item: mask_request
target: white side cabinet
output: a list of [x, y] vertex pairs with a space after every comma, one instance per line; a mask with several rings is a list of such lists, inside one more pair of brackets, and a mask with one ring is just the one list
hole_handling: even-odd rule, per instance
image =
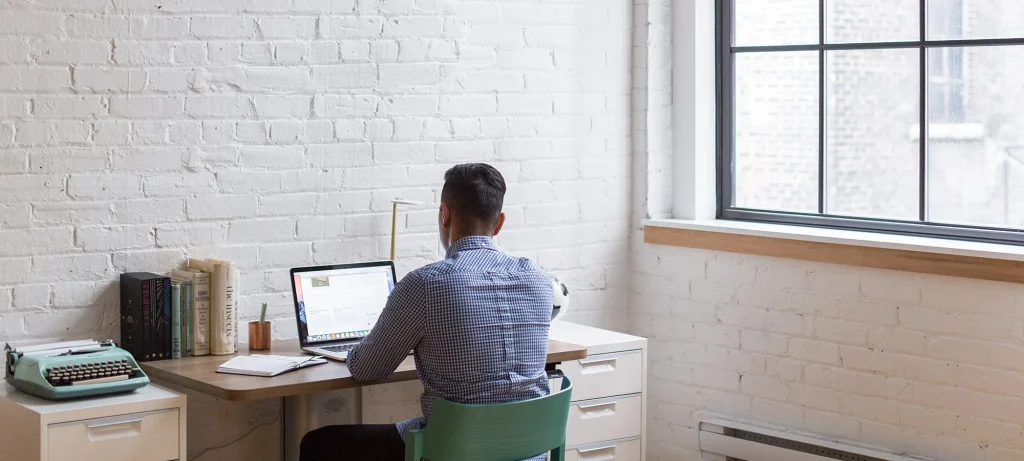
[[0, 461], [174, 461], [186, 459], [186, 396], [152, 384], [131, 393], [60, 402], [41, 399], [18, 391], [6, 383], [0, 386]]
[[568, 461], [644, 461], [646, 457], [646, 403], [647, 339], [592, 327], [559, 321], [551, 324], [550, 339], [586, 346], [589, 354], [583, 359], [563, 363], [558, 367], [574, 384], [566, 440]]

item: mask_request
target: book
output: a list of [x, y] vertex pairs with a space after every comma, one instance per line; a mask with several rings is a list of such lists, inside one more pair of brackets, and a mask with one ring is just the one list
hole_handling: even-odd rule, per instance
[[119, 286], [120, 296], [120, 344], [122, 348], [130, 352], [138, 361], [144, 357], [143, 351], [145, 329], [141, 303], [143, 282], [137, 279], [130, 274], [122, 274]]
[[171, 286], [171, 359], [180, 359], [182, 356], [182, 343], [181, 328], [182, 322], [181, 289], [182, 285], [180, 281], [172, 281]]
[[181, 357], [188, 357], [194, 355], [194, 343], [193, 296], [195, 273], [187, 270], [172, 270], [169, 274], [172, 281], [180, 284], [180, 319]]
[[193, 280], [187, 280], [182, 283], [183, 288], [182, 297], [182, 320], [183, 356], [188, 357], [192, 356], [194, 351], [194, 340], [192, 334], [193, 330], [192, 323], [192, 305], [193, 295], [192, 297], [193, 284]]
[[198, 269], [196, 272], [196, 288], [194, 296], [195, 304], [193, 307], [193, 316], [195, 316], [196, 346], [196, 355], [210, 355], [210, 274]]
[[146, 361], [167, 358], [163, 355], [164, 351], [159, 341], [157, 328], [159, 313], [159, 306], [157, 302], [157, 282], [165, 278], [156, 274], [144, 272], [125, 273], [120, 276], [120, 299], [121, 347], [133, 355], [136, 361]]
[[237, 324], [238, 281], [239, 273], [231, 262], [212, 259], [203, 260], [189, 259], [189, 266], [211, 274], [210, 303], [210, 353], [214, 355], [228, 355], [236, 352]]
[[217, 372], [223, 373], [270, 377], [279, 375], [289, 371], [316, 365], [327, 363], [325, 358], [317, 356], [303, 356], [297, 357], [273, 355], [252, 355], [234, 357], [218, 367]]
[[166, 344], [166, 353], [165, 358], [171, 358], [173, 350], [173, 334], [174, 330], [171, 317], [172, 313], [172, 285], [169, 277], [164, 277], [163, 281], [164, 293], [164, 297], [163, 301], [164, 305], [164, 318], [166, 329]]
[[209, 355], [208, 331], [209, 327], [209, 274], [194, 268], [172, 271], [172, 276], [183, 281], [183, 317], [187, 323], [183, 325], [185, 342], [184, 356], [192, 356]]
[[210, 338], [209, 334], [210, 326], [210, 274], [196, 269], [192, 269], [194, 275], [193, 308], [194, 355], [199, 356], [210, 355]]
[[237, 353], [238, 324], [238, 304], [239, 292], [238, 288], [239, 276], [239, 272], [232, 262], [218, 260], [212, 260], [217, 266], [214, 267], [222, 267], [226, 274], [226, 281], [223, 288], [224, 304], [223, 322], [224, 350], [228, 353]]
[[143, 339], [145, 344], [143, 349], [145, 360], [155, 359], [157, 355], [155, 347], [156, 342], [154, 338], [153, 303], [155, 279], [153, 280], [147, 280], [142, 282], [142, 304], [144, 324]]
[[162, 359], [167, 359], [171, 357], [172, 344], [171, 327], [171, 292], [170, 279], [166, 277], [161, 277], [155, 280], [155, 300], [154, 304], [155, 336], [157, 340], [156, 348], [159, 352], [157, 358]]
[[238, 321], [239, 307], [239, 283], [240, 273], [233, 263], [225, 262], [221, 263], [227, 265], [228, 280], [225, 289], [225, 330], [228, 336], [229, 350], [233, 353], [237, 352], [237, 343], [239, 323]]

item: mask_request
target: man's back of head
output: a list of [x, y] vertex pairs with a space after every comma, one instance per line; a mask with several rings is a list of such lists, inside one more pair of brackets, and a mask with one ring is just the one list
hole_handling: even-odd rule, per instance
[[503, 226], [505, 217], [502, 209], [506, 186], [504, 179], [500, 172], [492, 166], [484, 163], [468, 163], [454, 166], [444, 174], [445, 183], [442, 190], [438, 221], [440, 237], [445, 249], [463, 237], [477, 235], [490, 237], [498, 234]]

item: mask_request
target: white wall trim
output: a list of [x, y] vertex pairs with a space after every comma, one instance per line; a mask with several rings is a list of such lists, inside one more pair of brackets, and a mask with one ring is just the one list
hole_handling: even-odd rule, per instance
[[716, 170], [715, 165], [716, 143], [715, 44], [715, 0], [676, 0], [673, 6], [673, 129], [674, 133], [673, 216], [680, 219], [713, 219], [716, 214]]

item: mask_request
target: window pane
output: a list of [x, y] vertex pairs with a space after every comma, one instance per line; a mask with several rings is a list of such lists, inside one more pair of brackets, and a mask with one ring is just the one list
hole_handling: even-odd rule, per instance
[[818, 208], [818, 123], [819, 119], [818, 52], [804, 52], [742, 53], [735, 56], [735, 133], [734, 144], [735, 160], [734, 203], [737, 207], [772, 210], [816, 213]]
[[[929, 40], [941, 40], [958, 39], [963, 37], [963, 0], [929, 0], [927, 5], [928, 13], [927, 32]], [[982, 0], [982, 3], [989, 3], [991, 0]]]
[[963, 118], [962, 96], [963, 86], [963, 48], [942, 47], [944, 48], [933, 48], [928, 51], [929, 83], [929, 98], [928, 102], [929, 118], [930, 122], [961, 122]]
[[[1024, 134], [1024, 86], [1020, 85], [1018, 68], [1024, 60], [1024, 46], [974, 47], [959, 49], [953, 55], [963, 56], [963, 84], [950, 89], [951, 98], [943, 101], [930, 88], [929, 109], [929, 217], [931, 221], [1000, 227], [1024, 228]], [[957, 107], [960, 123], [952, 124], [942, 118], [943, 110], [940, 104]], [[934, 59], [938, 50], [931, 50], [928, 59]]]
[[913, 129], [919, 122], [919, 51], [915, 49], [893, 49], [887, 50], [830, 51], [826, 56], [827, 77], [826, 82], [826, 212], [830, 214], [910, 220], [919, 219], [919, 145]]
[[826, 0], [826, 39], [828, 43], [869, 42], [915, 41], [920, 39], [920, 25], [919, 0]]
[[735, 46], [789, 45], [794, 44], [819, 44], [819, 0], [787, 0], [783, 2], [760, 0], [735, 0], [733, 6]]
[[1024, 36], [1024, 0], [928, 0], [928, 36], [929, 40], [996, 38], [1014, 38]]

